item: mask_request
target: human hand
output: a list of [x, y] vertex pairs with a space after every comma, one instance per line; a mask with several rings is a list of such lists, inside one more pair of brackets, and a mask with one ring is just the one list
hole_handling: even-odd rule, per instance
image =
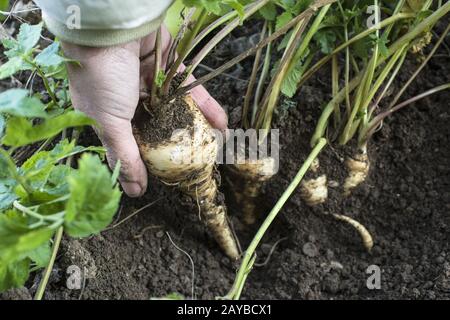
[[[141, 63], [140, 57], [145, 56], [154, 50], [155, 34], [121, 45], [103, 48], [85, 47], [67, 43], [63, 43], [63, 48], [67, 57], [81, 62], [81, 67], [71, 63], [68, 68], [70, 84], [70, 91], [74, 107], [96, 120], [99, 126], [96, 131], [107, 151], [108, 164], [113, 168], [119, 159], [121, 162], [121, 173], [119, 180], [125, 193], [131, 197], [138, 197], [143, 195], [147, 188], [147, 170], [141, 158], [137, 144], [132, 132], [131, 120], [133, 119], [141, 94], [153, 81], [154, 58], [150, 57]], [[215, 99], [211, 97], [202, 85], [190, 91], [192, 96], [205, 116], [213, 127], [223, 130], [227, 128], [227, 116]], [[162, 33], [163, 55], [163, 62], [167, 61], [168, 51], [171, 41], [170, 33], [163, 28]], [[195, 80], [191, 77], [189, 83]]]

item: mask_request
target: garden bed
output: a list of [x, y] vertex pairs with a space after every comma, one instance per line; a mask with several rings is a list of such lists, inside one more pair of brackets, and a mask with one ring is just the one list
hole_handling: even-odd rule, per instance
[[[449, 212], [450, 208], [450, 128], [449, 91], [419, 101], [388, 119], [369, 147], [373, 170], [364, 184], [345, 200], [332, 188], [327, 203], [312, 209], [303, 203], [298, 192], [292, 196], [271, 228], [258, 252], [258, 263], [271, 256], [264, 266], [256, 267], [250, 276], [243, 293], [243, 299], [419, 299], [450, 298]], [[190, 298], [192, 294], [193, 271], [191, 261], [179, 248], [185, 250], [194, 261], [194, 298], [209, 299], [226, 294], [233, 282], [237, 266], [224, 256], [198, 219], [188, 199], [184, 199], [179, 193], [151, 179], [147, 195], [138, 200], [124, 198], [116, 223], [150, 203], [155, 203], [132, 218], [92, 238], [80, 241], [64, 240], [46, 294], [45, 299], [148, 299], [176, 292]], [[310, 152], [309, 142], [322, 106], [329, 100], [330, 85], [327, 69], [306, 84], [292, 102], [282, 104], [290, 107], [277, 115], [276, 126], [280, 128], [280, 172], [266, 187], [259, 203], [261, 218], [268, 213]], [[221, 76], [206, 85], [211, 93], [227, 110], [232, 126], [241, 111], [233, 106], [239, 106], [246, 87], [237, 78], [246, 79], [251, 70], [251, 62], [245, 62], [227, 77]], [[406, 94], [412, 96], [449, 80], [448, 53], [445, 48], [440, 50]], [[329, 180], [339, 180], [346, 173], [339, 171], [347, 150], [332, 145], [320, 156], [321, 166], [328, 169]], [[330, 218], [329, 214], [346, 214], [363, 223], [374, 237], [375, 245], [370, 254], [366, 252], [357, 233], [347, 225]], [[212, 67], [220, 66], [221, 57], [230, 54], [253, 34], [251, 30], [247, 33], [236, 34], [205, 62]], [[239, 220], [239, 209], [230, 204], [229, 214], [244, 249], [253, 236], [257, 227], [245, 227]], [[81, 290], [67, 290], [67, 268], [73, 265], [84, 269], [88, 277]], [[378, 265], [382, 270], [380, 290], [368, 290], [366, 269], [371, 265]], [[82, 135], [84, 144], [98, 143], [91, 130]], [[39, 273], [28, 282], [29, 292], [33, 293], [40, 276]], [[229, 204], [232, 200], [224, 175], [221, 183]], [[409, 61], [411, 68], [404, 71], [401, 80], [408, 78], [413, 62]], [[272, 251], [275, 243], [283, 239]]]

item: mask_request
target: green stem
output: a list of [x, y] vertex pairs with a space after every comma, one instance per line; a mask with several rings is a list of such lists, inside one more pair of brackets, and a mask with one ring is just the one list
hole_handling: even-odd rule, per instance
[[314, 133], [310, 143], [313, 148], [324, 135], [328, 125], [328, 121], [334, 110], [335, 104], [340, 104], [345, 98], [347, 92], [352, 92], [359, 84], [362, 77], [361, 73], [350, 81], [348, 85], [337, 94], [325, 107], [320, 117]]
[[[348, 46], [346, 47], [345, 58], [345, 92], [346, 110], [347, 114], [350, 114], [351, 110], [350, 98], [349, 87], [348, 85], [350, 80], [350, 47]], [[347, 22], [346, 19], [345, 13], [340, 1], [339, 0], [338, 4], [342, 17], [344, 21], [344, 32], [345, 42], [349, 42], [348, 21]], [[337, 93], [333, 95], [334, 97]]]
[[[264, 98], [263, 97], [262, 109], [256, 121], [256, 128], [261, 128], [267, 131], [271, 126], [273, 114], [281, 92], [282, 85], [286, 78], [296, 66], [302, 58], [303, 59], [313, 37], [316, 33], [332, 4], [326, 4], [321, 8], [319, 13], [303, 38], [301, 38], [312, 14], [305, 17], [305, 20], [300, 21], [293, 33], [290, 39], [276, 74], [266, 91], [267, 92]], [[315, 4], [319, 4], [317, 0]]]
[[0, 153], [4, 158], [7, 161], [8, 169], [10, 173], [17, 182], [22, 186], [26, 193], [30, 196], [32, 195], [34, 191], [33, 189], [28, 183], [25, 178], [18, 173], [16, 165], [10, 154], [0, 147]]
[[225, 298], [225, 299], [234, 300], [238, 300], [245, 284], [245, 280], [250, 270], [255, 257], [255, 252], [259, 244], [274, 220], [287, 201], [300, 183], [313, 162], [318, 156], [327, 143], [326, 139], [322, 138], [318, 142], [302, 166], [293, 180], [278, 201], [263, 223], [247, 249], [240, 267], [234, 284], [232, 288]]
[[332, 56], [337, 54], [351, 45], [356, 42], [362, 39], [375, 32], [380, 28], [383, 28], [398, 21], [403, 19], [414, 18], [416, 14], [412, 13], [401, 13], [396, 15], [395, 15], [384, 20], [380, 22], [379, 26], [375, 26], [364, 31], [360, 33], [344, 43], [339, 46], [331, 53], [320, 60], [305, 73], [300, 81], [298, 86], [300, 87], [316, 72], [332, 58]]
[[[314, 36], [318, 31], [325, 17], [331, 6], [331, 4], [330, 4], [323, 6], [318, 14], [314, 20], [311, 26], [302, 41], [294, 57], [293, 62], [297, 61], [302, 58], [304, 57], [305, 53], [310, 46], [310, 43]], [[290, 70], [295, 66], [292, 62], [288, 70]]]
[[295, 50], [300, 43], [302, 35], [310, 19], [311, 15], [308, 15], [298, 23], [293, 32], [290, 44], [286, 49], [283, 57], [274, 77], [266, 90], [266, 93], [262, 101], [262, 108], [256, 119], [256, 129], [264, 129], [264, 133], [260, 139], [264, 139], [270, 127], [274, 110], [279, 98], [282, 84], [288, 72], [291, 63], [295, 55]]
[[403, 94], [409, 86], [416, 78], [423, 69], [434, 55], [437, 50], [443, 42], [450, 31], [450, 24], [448, 24], [445, 30], [440, 37], [431, 51], [426, 58], [417, 69], [400, 90], [395, 97], [389, 106], [390, 108], [397, 104], [397, 103]]
[[300, 14], [287, 23], [286, 25], [274, 32], [263, 40], [261, 41], [255, 46], [242, 53], [236, 57], [228, 61], [224, 64], [218, 68], [206, 75], [198, 79], [192, 83], [178, 88], [170, 98], [172, 99], [187, 93], [194, 88], [205, 83], [210, 80], [221, 74], [238, 63], [254, 54], [258, 50], [264, 47], [275, 40], [284, 35], [300, 21], [313, 12], [315, 12], [321, 7], [328, 4], [337, 1], [335, 0], [321, 0], [318, 1]]
[[244, 16], [236, 18], [232, 21], [213, 37], [200, 51], [193, 59], [186, 70], [185, 80], [191, 75], [192, 75], [194, 71], [203, 60], [217, 45], [219, 43], [234, 30], [241, 25], [242, 21], [247, 19], [250, 17], [267, 4], [271, 0], [260, 0], [247, 6], [244, 10]]
[[[256, 84], [257, 80], [258, 71], [262, 54], [262, 48], [256, 52], [256, 53], [251, 74], [244, 100], [242, 112], [242, 123], [244, 128], [247, 129], [251, 126], [248, 118], [249, 111], [254, 89]], [[260, 35], [260, 39], [263, 40], [267, 31], [268, 22], [266, 20]]]
[[158, 86], [158, 78], [161, 70], [162, 56], [162, 46], [161, 31], [161, 27], [159, 27], [156, 34], [155, 45], [155, 62], [154, 69], [153, 82], [151, 90], [151, 108], [155, 107], [158, 101], [158, 93], [160, 88]]
[[256, 121], [256, 128], [258, 129], [263, 128], [266, 132], [270, 129], [274, 110], [278, 102], [282, 86], [286, 78], [292, 71], [302, 58], [303, 59], [313, 37], [317, 32], [322, 22], [331, 6], [331, 4], [327, 4], [322, 7], [319, 13], [303, 38], [301, 38], [312, 14], [308, 16], [304, 20], [299, 23], [292, 36], [285, 51], [277, 73], [267, 89], [265, 98], [263, 100], [261, 112]]
[[[333, 56], [332, 63], [332, 93], [333, 97], [337, 95], [339, 91], [339, 68], [337, 56]], [[334, 109], [334, 126], [336, 129], [340, 125], [341, 119], [340, 108], [340, 104], [335, 104]]]
[[64, 216], [64, 212], [59, 213], [51, 215], [42, 215], [36, 212], [29, 208], [24, 206], [17, 201], [14, 201], [13, 205], [16, 209], [29, 216], [37, 219], [41, 221], [54, 222], [61, 222], [62, 217]]
[[201, 9], [199, 16], [196, 21], [193, 30], [188, 34], [188, 38], [185, 40], [183, 40], [183, 47], [179, 48], [178, 57], [174, 63], [170, 68], [166, 78], [163, 85], [163, 94], [166, 95], [169, 93], [171, 83], [181, 65], [188, 55], [191, 49], [192, 43], [194, 39], [200, 30], [202, 26], [208, 15], [208, 13], [205, 9]]
[[403, 65], [407, 55], [408, 51], [409, 50], [402, 50], [404, 51], [396, 67], [392, 73], [389, 79], [381, 93], [378, 96], [375, 101], [371, 106], [368, 111], [368, 119], [371, 119], [374, 111], [379, 105], [387, 93], [392, 84], [396, 78]]
[[43, 81], [44, 86], [52, 101], [57, 107], [58, 104], [58, 100], [55, 94], [51, 88], [49, 83], [48, 79], [40, 67], [33, 61], [28, 58], [24, 57], [23, 60], [33, 66], [36, 70], [36, 71]]
[[43, 273], [42, 279], [40, 283], [34, 298], [34, 300], [42, 300], [54, 265], [56, 259], [57, 253], [59, 249], [63, 234], [63, 226], [59, 227], [55, 235], [54, 240], [51, 257], [49, 262]]
[[236, 10], [232, 10], [232, 11], [218, 18], [213, 22], [207, 26], [200, 32], [198, 34], [193, 41], [190, 47], [187, 51], [189, 55], [195, 47], [201, 43], [201, 41], [205, 39], [205, 37], [212, 33], [213, 31], [219, 27], [232, 19], [236, 18], [238, 16], [238, 12]]
[[[396, 52], [403, 46], [411, 41], [444, 16], [450, 11], [450, 1], [445, 4], [418, 25], [412, 30], [399, 39], [389, 47], [389, 51], [387, 56], [382, 56], [378, 61], [377, 66], [379, 66]], [[330, 102], [325, 108], [320, 118], [311, 142], [313, 146], [324, 133], [328, 124], [328, 120], [332, 113], [334, 105]], [[350, 91], [355, 89], [361, 80], [363, 75], [360, 73], [345, 87], [349, 87]], [[342, 89], [338, 96], [332, 99], [343, 99], [345, 93]], [[380, 27], [386, 22], [394, 17], [394, 16], [381, 22]], [[406, 14], [398, 14], [396, 19], [398, 20], [400, 15], [402, 15], [404, 19]], [[369, 31], [375, 28], [373, 28], [368, 30]], [[392, 19], [390, 23], [393, 23]], [[331, 58], [327, 56], [326, 58]]]
[[[263, 65], [255, 94], [252, 112], [251, 120], [251, 124], [252, 128], [255, 125], [256, 117], [259, 107], [263, 93], [264, 86], [270, 72], [271, 59], [272, 55], [272, 41], [267, 46], [264, 60]], [[269, 35], [273, 34], [272, 33], [272, 24], [269, 24]]]
[[445, 84], [429, 90], [421, 94], [409, 99], [386, 111], [374, 117], [368, 125], [365, 133], [361, 139], [361, 144], [369, 140], [374, 133], [381, 122], [387, 117], [393, 113], [403, 108], [412, 104], [413, 103], [433, 94], [437, 93], [441, 91], [448, 90], [450, 89], [450, 83]]
[[[355, 118], [358, 113], [364, 113], [365, 106], [369, 104], [372, 98], [367, 97], [371, 89], [373, 80], [377, 66], [379, 50], [380, 28], [376, 28], [376, 32], [375, 32], [377, 39], [373, 52], [372, 56], [367, 67], [366, 67], [362, 82], [358, 89], [354, 105], [346, 125], [340, 138], [340, 144], [344, 145], [349, 141], [356, 131], [358, 126], [360, 122], [359, 120], [355, 121]], [[379, 16], [377, 13], [375, 19], [376, 24], [374, 25], [379, 26]], [[378, 1], [374, 0], [374, 6], [378, 9]]]
[[[368, 121], [368, 114], [367, 109], [376, 93], [379, 89], [397, 62], [404, 54], [408, 47], [406, 45], [396, 52], [389, 61], [383, 69], [373, 85], [373, 88], [371, 85], [373, 80], [366, 80], [371, 82], [363, 83], [365, 89], [364, 89], [361, 94], [361, 90], [357, 93], [362, 95], [357, 97], [360, 99], [358, 104], [355, 103], [355, 106], [349, 119], [342, 135], [341, 136], [340, 144], [344, 145], [352, 138], [356, 131], [358, 126], [361, 121], [353, 121], [357, 113], [363, 114], [362, 120], [365, 125]], [[369, 77], [372, 79], [374, 75], [370, 74]], [[369, 90], [365, 91], [367, 87]]]

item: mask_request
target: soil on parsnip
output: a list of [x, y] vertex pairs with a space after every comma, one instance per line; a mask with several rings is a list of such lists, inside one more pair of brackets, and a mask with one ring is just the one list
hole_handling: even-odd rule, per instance
[[[249, 277], [243, 295], [243, 299], [450, 299], [450, 293], [450, 144], [450, 93], [446, 91], [415, 103], [386, 120], [381, 131], [377, 133], [369, 147], [371, 169], [367, 181], [348, 198], [341, 198], [340, 190], [330, 188], [330, 199], [323, 205], [311, 209], [302, 202], [298, 191], [291, 197], [264, 238], [258, 252], [258, 262], [264, 261], [278, 240], [287, 238], [276, 247], [267, 264], [255, 268]], [[156, 203], [128, 221], [95, 237], [79, 241], [64, 241], [46, 294], [46, 299], [147, 299], [177, 292], [191, 298], [192, 280], [195, 285], [194, 297], [210, 299], [225, 294], [232, 284], [236, 267], [223, 255], [215, 242], [207, 233], [190, 201], [171, 188], [150, 178], [148, 194], [137, 200], [124, 197], [116, 223], [149, 203]], [[309, 142], [321, 108], [331, 98], [328, 71], [325, 67], [319, 75], [307, 83], [293, 100], [282, 100], [275, 124], [280, 130], [280, 173], [266, 185], [260, 200], [261, 221], [275, 203], [310, 152]], [[224, 76], [211, 81], [207, 86], [211, 93], [224, 107], [230, 116], [230, 124], [236, 124], [246, 87], [244, 81], [251, 70], [251, 61], [246, 61]], [[449, 81], [449, 53], [443, 48], [404, 95], [409, 97]], [[320, 156], [321, 167], [326, 169], [330, 180], [342, 181], [345, 174], [343, 160], [350, 151], [332, 144]], [[214, 68], [248, 43], [248, 38], [257, 33], [257, 29], [232, 35], [204, 64]], [[371, 253], [366, 253], [354, 228], [329, 218], [330, 213], [346, 214], [363, 223], [374, 236], [375, 245]], [[227, 197], [231, 219], [244, 248], [249, 242], [258, 227], [245, 227], [239, 220], [239, 208], [233, 207], [228, 185], [224, 182], [222, 189]], [[88, 278], [80, 291], [67, 289], [67, 268], [73, 264], [85, 270]], [[368, 290], [366, 283], [368, 276], [366, 269], [372, 265], [380, 266], [382, 273], [380, 290]], [[411, 58], [397, 83], [404, 83], [418, 64]], [[98, 143], [92, 131], [88, 130], [82, 135], [84, 144]], [[28, 282], [29, 292], [34, 293], [39, 274]], [[195, 266], [195, 276], [193, 280], [191, 260], [173, 244], [187, 251]]]
[[186, 129], [192, 127], [193, 123], [193, 115], [189, 112], [189, 108], [183, 98], [177, 98], [170, 102], [163, 102], [152, 108], [146, 101], [141, 101], [133, 123], [133, 128], [135, 132], [138, 132], [141, 138], [148, 143], [155, 144], [170, 139], [175, 129]]

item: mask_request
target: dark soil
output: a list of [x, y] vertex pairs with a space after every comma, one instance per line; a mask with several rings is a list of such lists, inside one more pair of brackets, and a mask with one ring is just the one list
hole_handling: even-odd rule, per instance
[[179, 129], [186, 129], [193, 126], [193, 115], [189, 112], [189, 108], [183, 98], [176, 98], [173, 102], [161, 103], [153, 107], [149, 106], [145, 101], [141, 101], [141, 105], [138, 109], [138, 113], [135, 118], [134, 128], [147, 143], [158, 143], [170, 139], [174, 130]]
[[[386, 120], [381, 131], [376, 134], [369, 148], [372, 167], [367, 181], [348, 198], [343, 199], [339, 190], [331, 189], [328, 203], [315, 208], [309, 208], [301, 201], [298, 191], [288, 201], [258, 249], [258, 263], [266, 259], [275, 242], [286, 237], [277, 247], [266, 265], [253, 269], [243, 294], [244, 299], [450, 299], [450, 257], [449, 248], [450, 232], [450, 112], [449, 108], [450, 95], [448, 91], [415, 103]], [[235, 267], [223, 254], [198, 219], [198, 212], [183, 204], [191, 202], [167, 186], [152, 179], [147, 195], [138, 200], [124, 198], [116, 223], [149, 203], [157, 202], [136, 216], [98, 236], [85, 240], [64, 242], [46, 295], [46, 299], [147, 299], [175, 292], [192, 297], [191, 286], [194, 281], [196, 298], [210, 299], [226, 294], [234, 279]], [[280, 129], [281, 161], [279, 174], [268, 183], [260, 200], [261, 219], [273, 206], [310, 152], [309, 141], [321, 108], [330, 98], [329, 71], [324, 69], [320, 75], [308, 83], [292, 101], [283, 101], [275, 123]], [[245, 90], [245, 79], [251, 69], [251, 61], [247, 61], [227, 74], [212, 81], [206, 86], [230, 114], [230, 123], [236, 123]], [[449, 81], [448, 52], [443, 48], [404, 96], [410, 96]], [[330, 179], [340, 180], [344, 176], [343, 159], [348, 152], [332, 145], [320, 156], [321, 166], [326, 168]], [[365, 251], [356, 230], [329, 217], [331, 213], [349, 215], [364, 224], [373, 235], [375, 243], [371, 255]], [[228, 56], [241, 50], [255, 32], [249, 29], [248, 34], [237, 34], [226, 42], [205, 65], [215, 67]], [[88, 277], [82, 290], [67, 290], [67, 268], [73, 264], [85, 270]], [[232, 221], [244, 248], [255, 233], [257, 226], [248, 229], [239, 222], [239, 210], [231, 206], [230, 211]], [[366, 269], [372, 265], [380, 266], [382, 273], [380, 290], [368, 290], [366, 283], [368, 276]], [[404, 82], [412, 72], [415, 62], [410, 60], [398, 83]], [[195, 268], [195, 279], [190, 260], [174, 243], [191, 255]], [[85, 144], [93, 142], [93, 132], [84, 134]], [[33, 294], [39, 275], [29, 283]], [[225, 183], [224, 190], [227, 197], [230, 193]]]

